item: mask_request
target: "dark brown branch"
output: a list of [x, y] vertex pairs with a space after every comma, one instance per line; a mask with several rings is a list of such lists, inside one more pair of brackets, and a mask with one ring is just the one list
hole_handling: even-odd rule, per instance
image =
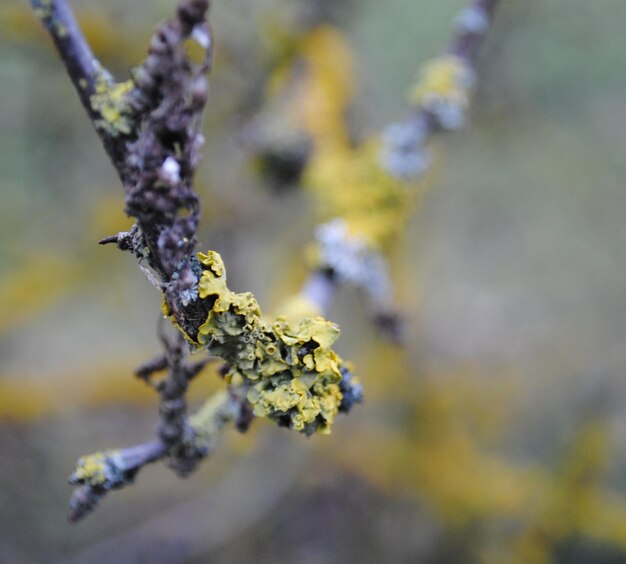
[[[195, 335], [198, 326], [205, 317], [203, 308], [195, 303], [194, 294], [198, 276], [195, 258], [195, 233], [199, 222], [200, 204], [192, 186], [192, 178], [199, 161], [199, 150], [204, 140], [200, 132], [201, 115], [206, 102], [208, 89], [205, 74], [210, 70], [212, 41], [205, 17], [208, 9], [208, 0], [181, 0], [175, 18], [159, 26], [152, 37], [148, 58], [134, 73], [131, 82], [116, 84], [94, 56], [78, 26], [66, 0], [31, 0], [35, 11], [50, 34], [84, 107], [95, 126], [126, 191], [126, 212], [137, 219], [137, 227], [127, 233], [104, 239], [102, 243], [117, 242], [119, 248], [129, 250], [146, 262], [163, 285], [166, 299], [179, 324], [191, 336]], [[189, 60], [186, 47], [189, 40], [197, 43], [203, 55], [196, 64]]]
[[[199, 201], [192, 184], [203, 140], [200, 130], [202, 112], [207, 99], [208, 85], [205, 77], [211, 66], [212, 39], [206, 20], [209, 0], [180, 0], [174, 19], [160, 25], [154, 33], [147, 58], [127, 82], [116, 84], [95, 58], [79, 28], [66, 0], [31, 0], [34, 10], [48, 31], [84, 106], [123, 184], [126, 194], [126, 212], [138, 222], [130, 230], [101, 240], [101, 244], [114, 243], [138, 257], [152, 282], [163, 291], [169, 308], [184, 331], [193, 336], [207, 314], [197, 298], [197, 283], [201, 270], [195, 257], [196, 234], [200, 211]], [[203, 411], [195, 429], [190, 422], [187, 411], [186, 394], [189, 383], [209, 361], [189, 362], [187, 347], [181, 332], [173, 339], [162, 336], [165, 354], [138, 369], [138, 375], [155, 388], [160, 396], [160, 422], [156, 440], [128, 449], [99, 453], [82, 458], [70, 481], [80, 486], [72, 496], [70, 520], [75, 521], [89, 512], [108, 491], [128, 485], [144, 465], [166, 457], [177, 473], [187, 475], [210, 451], [214, 436], [227, 421], [235, 420], [240, 428], [247, 427], [249, 415], [245, 394], [220, 396]], [[195, 42], [202, 56], [196, 62], [191, 61], [188, 54], [188, 42]], [[152, 383], [152, 374], [162, 370], [168, 372], [160, 381]]]

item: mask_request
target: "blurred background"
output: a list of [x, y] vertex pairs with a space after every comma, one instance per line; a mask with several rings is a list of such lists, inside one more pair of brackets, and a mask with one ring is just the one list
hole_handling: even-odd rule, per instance
[[[437, 164], [393, 264], [398, 299], [404, 305], [410, 331], [405, 348], [382, 341], [371, 324], [359, 294], [342, 288], [329, 316], [342, 326], [339, 352], [354, 361], [367, 401], [337, 421], [332, 435], [308, 439], [259, 420], [245, 436], [229, 429], [212, 459], [185, 481], [160, 464], [144, 469], [133, 487], [109, 495], [95, 513], [76, 526], [66, 524], [67, 478], [78, 456], [98, 449], [128, 446], [152, 437], [157, 422], [156, 397], [131, 375], [135, 366], [156, 353], [160, 298], [129, 257], [96, 241], [127, 227], [121, 187], [49, 41], [22, 0], [2, 0], [0, 12], [0, 562], [255, 562], [320, 564], [333, 562], [510, 563], [626, 563], [626, 124], [626, 4], [621, 0], [504, 0], [478, 60], [479, 84], [467, 129], [437, 139]], [[197, 185], [204, 207], [200, 248], [214, 248], [224, 255], [233, 289], [253, 291], [267, 312], [304, 277], [302, 253], [315, 225], [306, 193], [296, 188], [277, 192], [263, 183], [241, 142], [241, 130], [260, 108], [264, 84], [276, 61], [275, 34], [296, 33], [293, 13], [310, 0], [214, 1], [211, 17], [217, 48], [204, 127], [207, 143]], [[328, 1], [320, 3], [353, 51], [356, 90], [348, 117], [355, 135], [369, 135], [405, 115], [404, 94], [420, 65], [446, 48], [461, 0]], [[141, 60], [155, 24], [170, 14], [174, 1], [77, 0], [73, 3], [95, 51], [120, 79]], [[192, 387], [195, 404], [221, 384], [209, 369]]]

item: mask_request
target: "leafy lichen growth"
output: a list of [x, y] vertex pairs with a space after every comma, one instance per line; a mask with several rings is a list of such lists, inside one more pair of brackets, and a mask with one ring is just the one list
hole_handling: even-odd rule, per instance
[[102, 72], [98, 77], [95, 84], [95, 92], [90, 99], [92, 109], [100, 115], [102, 119], [96, 119], [94, 122], [97, 127], [102, 129], [114, 137], [120, 134], [127, 135], [131, 133], [133, 127], [132, 112], [132, 108], [130, 104], [130, 96], [134, 88], [134, 82], [131, 80], [119, 83], [112, 83]]
[[188, 334], [188, 339], [226, 362], [230, 368], [224, 378], [233, 385], [244, 385], [248, 387], [248, 399], [253, 406], [255, 415], [270, 418], [283, 425], [308, 434], [316, 432], [328, 433], [341, 404], [342, 360], [331, 347], [341, 333], [337, 325], [320, 317], [306, 317], [294, 323], [281, 315], [271, 322], [263, 318], [257, 301], [251, 293], [235, 293], [227, 287], [224, 264], [218, 252], [197, 255], [203, 269], [198, 286], [198, 297], [205, 302], [208, 311], [207, 320], [200, 326], [195, 342]]

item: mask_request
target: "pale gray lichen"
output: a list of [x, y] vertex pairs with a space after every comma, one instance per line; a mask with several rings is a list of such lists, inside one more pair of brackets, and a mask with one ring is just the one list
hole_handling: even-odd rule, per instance
[[376, 309], [385, 309], [391, 305], [392, 285], [386, 261], [382, 254], [372, 249], [364, 239], [349, 233], [347, 222], [341, 218], [336, 218], [316, 228], [316, 238], [318, 245], [319, 263], [322, 267], [331, 269], [342, 283], [348, 283], [364, 290], [366, 294]]
[[406, 123], [398, 123], [392, 124], [385, 129], [382, 138], [382, 144], [379, 159], [380, 166], [393, 176], [402, 180], [416, 179], [424, 173], [430, 167], [432, 160], [431, 154], [424, 145], [427, 138], [427, 129], [423, 121], [413, 121]]

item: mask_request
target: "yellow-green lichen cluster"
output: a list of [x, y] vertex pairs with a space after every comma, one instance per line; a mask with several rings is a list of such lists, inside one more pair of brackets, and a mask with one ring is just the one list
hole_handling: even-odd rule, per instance
[[95, 125], [115, 137], [121, 134], [127, 135], [131, 133], [133, 127], [133, 123], [131, 114], [132, 110], [129, 100], [129, 98], [134, 88], [134, 84], [132, 80], [119, 83], [111, 83], [103, 73], [96, 79], [95, 92], [90, 99], [92, 109], [102, 117], [94, 121]]
[[463, 125], [465, 114], [469, 106], [471, 92], [475, 80], [473, 70], [464, 59], [454, 55], [445, 55], [432, 60], [426, 64], [422, 70], [416, 83], [410, 92], [409, 97], [410, 102], [426, 110], [436, 117], [443, 128], [448, 129], [456, 129]]
[[102, 451], [81, 457], [78, 462], [70, 481], [74, 483], [88, 484], [95, 487], [109, 488], [115, 480], [114, 473], [114, 468], [111, 462], [112, 458], [118, 451]]
[[258, 304], [252, 293], [234, 293], [227, 286], [224, 264], [219, 253], [210, 251], [198, 256], [203, 269], [198, 288], [199, 298], [205, 301], [208, 311], [207, 320], [199, 328], [196, 345], [207, 348], [210, 354], [221, 357], [230, 367], [225, 379], [231, 384], [249, 386], [248, 398], [257, 416], [269, 417], [296, 430], [309, 434], [316, 431], [328, 433], [340, 405], [342, 396], [340, 389], [342, 361], [331, 347], [340, 334], [338, 326], [320, 317], [304, 318], [295, 323], [279, 316], [273, 323], [263, 318]]

